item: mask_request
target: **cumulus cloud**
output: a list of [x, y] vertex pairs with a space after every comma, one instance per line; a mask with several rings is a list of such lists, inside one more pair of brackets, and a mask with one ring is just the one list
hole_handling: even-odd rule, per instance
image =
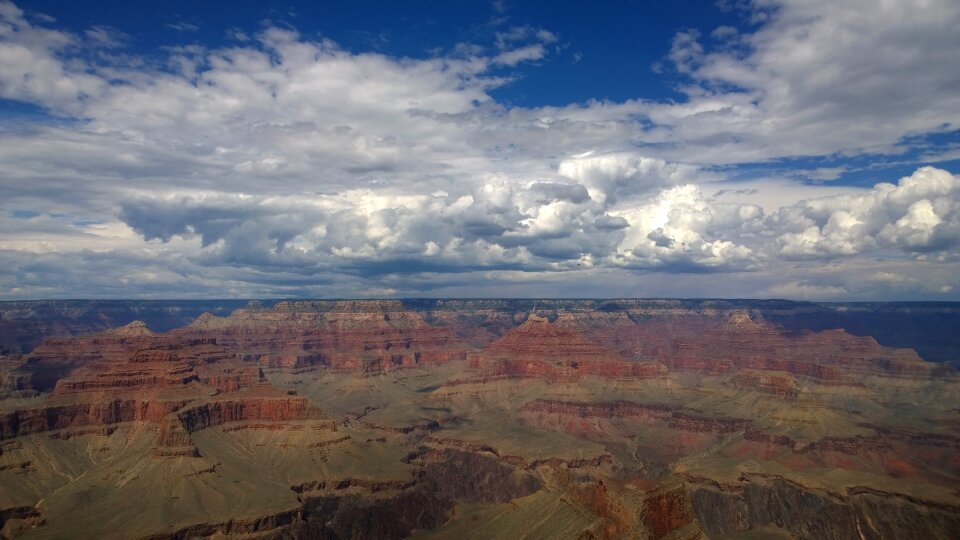
[[960, 241], [960, 203], [960, 179], [946, 171], [930, 167], [924, 167], [899, 181], [897, 185], [882, 183], [861, 194], [813, 199], [780, 209], [770, 220], [770, 225], [784, 231], [775, 241], [780, 254], [789, 257], [841, 256], [890, 249], [912, 254], [955, 249]]
[[616, 264], [642, 268], [664, 268], [685, 271], [747, 269], [756, 258], [752, 248], [738, 242], [738, 238], [747, 231], [757, 228], [763, 211], [757, 206], [707, 202], [703, 197], [700, 189], [694, 185], [684, 185], [660, 191], [659, 195], [639, 207], [622, 209], [618, 213], [630, 223], [630, 227], [614, 258]]
[[602, 203], [614, 204], [620, 199], [645, 195], [663, 188], [695, 182], [707, 182], [720, 177], [693, 165], [667, 162], [663, 160], [630, 153], [598, 154], [590, 152], [584, 155], [575, 156], [562, 161], [559, 167], [559, 174], [585, 185], [593, 198]]
[[758, 22], [752, 34], [731, 28], [685, 30], [664, 46], [687, 98], [680, 101], [594, 101], [559, 107], [509, 107], [493, 99], [491, 90], [510, 84], [518, 70], [549, 59], [561, 36], [541, 27], [518, 26], [491, 33], [489, 45], [462, 44], [448, 53], [418, 59], [349, 51], [328, 40], [310, 39], [289, 28], [264, 27], [225, 47], [171, 46], [158, 56], [140, 58], [127, 52], [124, 30], [97, 25], [73, 34], [0, 0], [0, 97], [42, 107], [49, 121], [15, 121], [1, 131], [0, 262], [9, 270], [0, 281], [0, 293], [12, 297], [70, 296], [87, 290], [96, 295], [363, 296], [379, 290], [401, 294], [527, 294], [710, 295], [708, 274], [724, 281], [731, 296], [880, 297], [889, 291], [935, 296], [957, 290], [960, 179], [945, 169], [922, 168], [897, 182], [862, 188], [803, 184], [802, 180], [833, 180], [848, 170], [841, 166], [807, 168], [784, 177], [732, 182], [728, 166], [789, 157], [903, 151], [904, 136], [958, 128], [955, 63], [957, 6], [934, 0], [923, 14], [894, 1], [859, 14], [827, 2], [748, 3], [746, 14]]
[[[839, 3], [828, 0], [779, 0], [736, 3], [760, 27], [755, 33], [740, 35], [737, 48], [724, 43], [712, 48], [695, 29], [678, 32], [666, 59], [691, 83], [682, 89], [691, 97], [684, 105], [657, 104], [644, 108], [654, 123], [662, 128], [663, 142], [702, 150], [700, 159], [718, 162], [756, 160], [778, 156], [828, 155], [835, 152], [856, 153], [881, 153], [895, 151], [894, 147], [905, 135], [960, 128], [960, 95], [953, 91], [960, 82], [960, 68], [953, 52], [960, 47], [960, 35], [954, 30], [960, 22], [960, 4], [946, 0], [933, 0], [921, 6], [913, 2], [856, 0]], [[716, 29], [715, 35], [728, 36], [730, 30]]]
[[353, 261], [342, 270], [362, 274], [364, 263], [375, 266], [376, 272], [397, 271], [465, 272], [485, 268], [514, 268], [535, 271], [557, 270], [582, 265], [691, 272], [755, 270], [781, 259], [833, 259], [877, 253], [910, 257], [957, 248], [959, 178], [940, 169], [923, 168], [896, 184], [881, 184], [855, 195], [840, 195], [802, 201], [767, 215], [758, 205], [710, 201], [693, 183], [661, 189], [641, 203], [604, 204], [591, 198], [582, 184], [536, 182], [524, 187], [493, 178], [464, 194], [390, 195], [368, 191], [348, 191], [334, 196], [298, 197], [200, 197], [132, 200], [123, 202], [120, 218], [147, 240], [169, 241], [176, 236], [201, 239], [204, 264], [242, 264], [265, 268], [287, 264], [304, 271], [337, 268], [338, 262]]

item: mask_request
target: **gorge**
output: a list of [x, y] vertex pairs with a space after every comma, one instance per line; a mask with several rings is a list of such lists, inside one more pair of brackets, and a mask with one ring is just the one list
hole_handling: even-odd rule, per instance
[[[960, 305], [846, 306], [771, 301], [675, 300], [331, 300], [109, 307], [115, 313], [148, 313], [151, 323], [106, 317], [96, 304], [2, 303], [5, 354], [0, 359], [0, 526], [6, 538], [564, 538], [954, 538], [960, 531], [960, 385], [947, 328], [960, 315]], [[831, 312], [857, 319], [860, 336], [827, 324]], [[915, 348], [892, 346], [912, 340], [926, 344], [939, 362], [928, 362]], [[890, 344], [887, 327], [898, 318], [904, 321]], [[910, 317], [941, 321], [923, 327]]]

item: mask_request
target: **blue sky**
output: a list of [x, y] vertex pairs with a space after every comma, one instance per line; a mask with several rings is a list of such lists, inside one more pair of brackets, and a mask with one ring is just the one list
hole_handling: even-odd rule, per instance
[[814, 300], [960, 299], [960, 60], [960, 6], [950, 0], [908, 1], [733, 0], [716, 2], [615, 2], [572, 5], [542, 2], [167, 2], [146, 7], [131, 2], [0, 2], [0, 258], [0, 298], [91, 297], [628, 296], [782, 297]]
[[520, 69], [521, 78], [493, 93], [502, 101], [521, 106], [563, 105], [595, 99], [624, 100], [642, 96], [648, 98], [680, 98], [670, 77], [655, 76], [650, 67], [661, 62], [675, 33], [690, 28], [714, 28], [721, 25], [750, 26], [745, 19], [732, 10], [719, 10], [712, 1], [599, 2], [588, 5], [575, 3], [533, 2], [496, 4], [465, 0], [442, 2], [298, 2], [268, 3], [259, 1], [221, 2], [166, 2], [152, 6], [126, 2], [85, 2], [42, 1], [19, 4], [40, 13], [56, 13], [57, 27], [80, 33], [94, 26], [108, 26], [130, 35], [129, 49], [145, 55], [154, 55], [163, 47], [196, 41], [210, 47], [234, 45], [231, 35], [236, 29], [253, 35], [267, 23], [296, 29], [308, 38], [327, 38], [354, 52], [380, 52], [394, 56], [422, 58], [449, 52], [458, 41], [494, 45], [497, 31], [524, 26], [543, 28], [561, 37], [548, 60]]

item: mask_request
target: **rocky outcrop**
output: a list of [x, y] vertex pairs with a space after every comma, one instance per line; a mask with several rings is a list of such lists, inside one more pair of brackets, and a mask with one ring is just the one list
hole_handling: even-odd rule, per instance
[[4, 538], [13, 538], [22, 530], [32, 528], [43, 524], [43, 515], [40, 509], [30, 506], [17, 506], [0, 509], [0, 535]]
[[922, 378], [934, 376], [949, 368], [924, 362], [911, 349], [895, 349], [881, 346], [872, 337], [858, 337], [841, 330], [831, 330], [820, 332], [787, 332], [770, 323], [756, 310], [626, 309], [607, 312], [579, 313], [559, 316], [557, 324], [581, 333], [596, 342], [604, 343], [624, 355], [654, 358], [675, 370], [696, 370], [719, 374], [744, 369], [783, 372], [814, 379], [823, 384], [853, 384], [868, 373]]
[[524, 416], [533, 415], [555, 415], [559, 418], [601, 418], [608, 419], [629, 417], [658, 422], [675, 430], [691, 432], [725, 434], [743, 431], [750, 426], [749, 420], [736, 418], [703, 416], [684, 412], [676, 406], [657, 404], [642, 404], [624, 401], [610, 402], [573, 402], [538, 399], [523, 406], [520, 411]]
[[544, 413], [583, 418], [645, 417], [646, 418], [666, 420], [671, 418], [673, 412], [677, 410], [677, 406], [664, 404], [643, 404], [625, 401], [605, 402], [576, 402], [556, 400], [538, 399], [528, 403], [521, 408], [521, 412], [534, 413]]
[[54, 405], [28, 409], [15, 410], [0, 414], [0, 439], [8, 439], [22, 435], [75, 427], [108, 425], [124, 422], [143, 422], [160, 423], [166, 415], [184, 406], [186, 401], [163, 401], [128, 399], [99, 402]]
[[223, 522], [210, 524], [205, 523], [188, 526], [169, 532], [154, 534], [146, 536], [141, 540], [188, 540], [196, 538], [207, 538], [220, 536], [247, 535], [257, 535], [274, 532], [279, 533], [289, 529], [300, 517], [302, 511], [298, 508], [258, 517], [231, 519]]
[[443, 450], [422, 449], [418, 452], [412, 453], [403, 461], [410, 462], [417, 460], [424, 461], [444, 461], [445, 452], [450, 449], [461, 450], [480, 455], [487, 454], [494, 456], [500, 462], [518, 468], [532, 470], [542, 466], [554, 468], [564, 468], [575, 469], [589, 467], [597, 467], [613, 464], [613, 457], [609, 454], [602, 454], [591, 457], [567, 459], [554, 457], [537, 459], [529, 459], [518, 456], [505, 454], [488, 445], [472, 443], [458, 439], [429, 436], [424, 440], [428, 443], [442, 447]]
[[720, 417], [709, 417], [701, 416], [680, 412], [673, 412], [669, 421], [669, 426], [674, 429], [685, 431], [705, 433], [717, 433], [722, 434], [739, 432], [745, 430], [750, 423], [749, 420], [736, 418]]
[[474, 452], [444, 449], [440, 457], [435, 456], [424, 463], [421, 484], [428, 492], [453, 500], [480, 502], [506, 502], [515, 498], [531, 494], [538, 490], [542, 485], [536, 476], [504, 464], [495, 457]]
[[234, 399], [196, 405], [186, 410], [187, 434], [198, 423], [218, 423], [249, 419], [282, 422], [288, 419], [319, 418], [319, 410], [303, 398], [275, 398], [280, 395], [267, 384], [263, 373], [257, 366], [244, 363], [235, 352], [221, 345], [212, 337], [153, 333], [142, 323], [136, 321], [123, 327], [84, 337], [48, 340], [12, 370], [26, 378], [20, 385], [52, 391], [51, 395], [36, 406], [0, 413], [0, 439], [33, 433], [85, 426], [107, 426], [123, 422], [145, 422], [161, 424], [160, 444], [166, 448], [193, 445], [177, 426], [182, 420], [168, 421], [166, 417], [189, 403], [200, 401], [211, 395], [230, 395], [245, 390], [253, 392]]
[[[257, 397], [209, 402], [188, 407], [178, 411], [176, 415], [188, 433], [231, 422], [252, 421], [273, 421], [280, 422], [294, 420], [321, 420], [325, 418], [320, 409], [306, 398], [300, 397], [285, 396], [277, 398], [265, 398]], [[331, 423], [331, 429], [335, 429], [335, 423]]]
[[290, 487], [295, 493], [302, 493], [314, 491], [338, 491], [350, 488], [359, 488], [374, 493], [392, 490], [403, 490], [413, 487], [417, 483], [416, 479], [404, 481], [398, 480], [373, 480], [357, 478], [346, 478], [342, 479], [325, 479], [306, 482]]
[[253, 396], [221, 401], [216, 401], [193, 404], [165, 417], [161, 426], [154, 455], [165, 457], [172, 456], [200, 456], [199, 451], [195, 447], [190, 434], [200, 430], [222, 425], [238, 423], [238, 427], [244, 427], [252, 429], [272, 429], [283, 430], [292, 428], [289, 422], [300, 421], [312, 421], [313, 426], [320, 429], [336, 431], [336, 422], [325, 417], [319, 408], [306, 398], [290, 396], [272, 397]]
[[730, 378], [729, 383], [732, 387], [751, 390], [773, 395], [784, 399], [795, 400], [800, 394], [802, 388], [791, 374], [787, 373], [768, 372], [746, 369], [739, 371]]
[[226, 319], [205, 314], [188, 326], [173, 333], [182, 336], [215, 336], [219, 343], [232, 347], [246, 361], [257, 363], [265, 369], [303, 370], [314, 367], [363, 373], [372, 375], [396, 369], [466, 358], [466, 351], [449, 329], [427, 324], [419, 314], [406, 308], [398, 301], [336, 301], [332, 302], [282, 302], [268, 310], [239, 310]]
[[245, 365], [235, 352], [219, 345], [214, 338], [206, 337], [180, 338], [166, 334], [154, 334], [141, 323], [135, 322], [123, 327], [88, 336], [67, 339], [61, 338], [47, 340], [8, 371], [7, 377], [16, 377], [16, 390], [51, 391], [60, 395], [86, 394], [106, 392], [134, 392], [164, 388], [174, 390], [209, 384], [215, 391], [233, 391], [263, 383], [265, 379], [255, 366]]
[[[960, 319], [960, 306], [951, 302], [925, 303], [909, 302], [825, 304], [779, 300], [701, 300], [631, 299], [603, 300], [521, 299], [513, 300], [491, 299], [477, 300], [422, 299], [401, 301], [402, 307], [421, 314], [430, 324], [452, 329], [456, 335], [477, 347], [484, 346], [524, 321], [531, 310], [551, 317], [562, 316], [593, 318], [608, 315], [642, 323], [668, 321], [724, 320], [735, 312], [744, 311], [773, 322], [794, 333], [842, 328], [857, 336], [872, 336], [885, 346], [915, 348], [924, 359], [940, 362], [956, 359], [960, 338], [955, 330]], [[27, 353], [48, 337], [89, 334], [142, 319], [154, 331], [165, 331], [185, 325], [204, 312], [224, 316], [239, 308], [249, 307], [247, 300], [179, 301], [82, 300], [0, 301], [0, 355]], [[305, 304], [320, 310], [350, 307], [342, 303], [328, 301]], [[363, 309], [364, 301], [353, 301], [353, 309]], [[601, 326], [614, 320], [609, 318], [595, 324]], [[261, 310], [271, 302], [257, 302]], [[371, 306], [383, 306], [373, 300]]]
[[304, 502], [302, 513], [304, 519], [290, 528], [294, 538], [317, 538], [375, 540], [397, 540], [408, 537], [413, 529], [433, 529], [446, 522], [454, 506], [452, 501], [438, 497], [425, 490], [413, 489], [402, 491], [391, 497], [371, 499], [360, 494], [332, 495], [307, 498]]
[[436, 421], [432, 420], [425, 420], [412, 425], [394, 426], [366, 421], [361, 422], [361, 425], [369, 429], [389, 432], [399, 434], [408, 434], [418, 430], [427, 431], [438, 428], [440, 424]]
[[101, 336], [119, 339], [128, 338], [141, 338], [150, 337], [155, 335], [143, 321], [135, 320], [123, 326], [113, 328], [109, 328], [100, 333]]
[[768, 434], [747, 426], [743, 436], [745, 440], [768, 445], [781, 446], [789, 449], [793, 452], [803, 454], [809, 453], [834, 452], [850, 455], [858, 455], [878, 454], [891, 449], [891, 443], [883, 436], [826, 437], [813, 441], [802, 443], [798, 442], [787, 436]]
[[532, 314], [525, 323], [493, 343], [485, 351], [470, 356], [470, 366], [485, 376], [541, 377], [553, 381], [574, 381], [588, 375], [610, 378], [636, 379], [661, 377], [667, 374], [666, 366], [650, 361], [631, 361], [611, 350], [587, 339], [578, 333], [552, 323], [548, 319]]
[[720, 484], [700, 483], [694, 478], [690, 488], [694, 512], [703, 530], [710, 536], [733, 535], [764, 525], [776, 525], [801, 538], [951, 538], [960, 528], [960, 507], [932, 504], [898, 495], [873, 490], [863, 491], [856, 488], [848, 489], [847, 494], [836, 494], [808, 488], [784, 478], [766, 475], [743, 475], [736, 485], [719, 488]]
[[[240, 309], [227, 318], [205, 314], [183, 329], [156, 335], [138, 320], [121, 328], [82, 338], [48, 340], [17, 365], [4, 369], [2, 384], [10, 391], [46, 391], [54, 387], [60, 393], [206, 384], [226, 393], [263, 382], [262, 374], [251, 369], [241, 372], [236, 362], [258, 364], [261, 368], [299, 370], [320, 368], [374, 375], [395, 369], [468, 358], [480, 377], [540, 377], [555, 381], [573, 381], [585, 376], [625, 379], [664, 377], [670, 369], [733, 374], [729, 384], [791, 398], [799, 394], [800, 385], [788, 377], [797, 376], [813, 379], [822, 384], [857, 384], [864, 374], [878, 373], [908, 377], [931, 377], [943, 369], [920, 360], [912, 350], [882, 348], [873, 338], [852, 336], [840, 330], [813, 333], [787, 334], [766, 321], [757, 312], [672, 308], [631, 308], [618, 305], [617, 309], [554, 311], [554, 321], [533, 313], [523, 324], [508, 331], [483, 351], [470, 354], [458, 336], [464, 323], [486, 324], [479, 315], [441, 316], [440, 312], [419, 312], [392, 301], [339, 301], [335, 302], [282, 302], [270, 309]], [[501, 328], [510, 326], [523, 313], [487, 309], [485, 317], [507, 316]], [[452, 327], [428, 324], [425, 319], [451, 323]]]
[[694, 520], [689, 493], [681, 486], [671, 486], [648, 492], [644, 500], [642, 518], [651, 538], [657, 539], [665, 537], [672, 532], [689, 524]]
[[[536, 492], [543, 485], [532, 474], [518, 471], [492, 457], [450, 449], [434, 454], [423, 465], [415, 480], [398, 483], [368, 483], [356, 480], [323, 483], [328, 493], [318, 495], [313, 485], [302, 490], [304, 502], [302, 513], [303, 520], [291, 529], [296, 537], [321, 538], [397, 539], [407, 537], [413, 529], [433, 529], [447, 521], [456, 502], [504, 502]], [[349, 487], [355, 487], [381, 496], [372, 498], [356, 493], [338, 493]]]
[[345, 302], [335, 303], [280, 303], [272, 309], [245, 309], [225, 318], [205, 314], [185, 328], [163, 334], [153, 333], [143, 322], [135, 321], [123, 327], [81, 337], [49, 339], [15, 364], [0, 366], [2, 386], [8, 391], [54, 391], [59, 394], [108, 391], [133, 391], [163, 387], [211, 386], [216, 392], [231, 392], [261, 384], [266, 380], [259, 369], [306, 369], [317, 367], [372, 375], [396, 369], [466, 358], [466, 351], [448, 329], [427, 325], [420, 315], [405, 309], [397, 302]]
[[97, 361], [83, 362], [68, 375], [57, 381], [54, 393], [67, 394], [110, 390], [121, 391], [167, 388], [174, 390], [195, 384], [210, 386], [213, 390], [221, 392], [234, 391], [264, 383], [265, 379], [256, 366], [245, 365], [231, 350], [218, 345], [215, 339], [196, 339], [182, 341], [150, 333], [137, 338], [120, 350], [105, 351]]
[[[470, 356], [471, 366], [485, 375], [535, 376], [556, 380], [573, 380], [586, 374], [612, 378], [642, 378], [662, 376], [669, 370], [695, 370], [716, 374], [750, 370], [731, 378], [731, 385], [763, 391], [790, 398], [799, 394], [800, 386], [788, 377], [799, 376], [813, 379], [822, 384], [856, 384], [867, 373], [921, 378], [934, 376], [946, 368], [922, 361], [913, 350], [882, 347], [871, 337], [857, 337], [840, 330], [813, 333], [789, 334], [767, 322], [759, 314], [737, 311], [704, 316], [700, 313], [681, 310], [672, 318], [661, 312], [654, 319], [629, 311], [559, 313], [555, 321], [533, 314], [526, 322], [495, 341], [482, 353]], [[776, 371], [779, 375], [759, 375]]]

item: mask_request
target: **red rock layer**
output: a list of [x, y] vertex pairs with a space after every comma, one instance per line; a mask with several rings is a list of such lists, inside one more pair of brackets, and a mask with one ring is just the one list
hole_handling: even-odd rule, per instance
[[643, 520], [652, 538], [663, 538], [675, 530], [685, 526], [694, 521], [689, 496], [682, 486], [677, 486], [648, 493], [643, 504]]
[[826, 452], [837, 452], [850, 455], [882, 452], [891, 449], [891, 444], [881, 435], [874, 436], [838, 437], [826, 437], [819, 440], [801, 444], [786, 436], [771, 435], [748, 427], [744, 433], [744, 440], [785, 447], [794, 452], [801, 453]]
[[664, 365], [654, 362], [633, 362], [605, 347], [584, 337], [579, 333], [551, 323], [547, 319], [534, 314], [521, 326], [509, 332], [482, 352], [470, 356], [470, 367], [489, 377], [503, 376], [542, 377], [553, 381], [574, 380], [586, 375], [593, 375], [610, 378], [651, 378], [666, 375], [667, 370]]
[[213, 336], [220, 343], [236, 350], [244, 360], [257, 363], [264, 368], [304, 369], [316, 366], [373, 374], [399, 368], [465, 358], [465, 348], [449, 329], [426, 324], [418, 313], [406, 309], [398, 302], [379, 301], [361, 302], [344, 301], [335, 303], [283, 302], [268, 310], [239, 310], [229, 317], [220, 318], [205, 314], [189, 326], [171, 333], [182, 336]]
[[854, 336], [842, 330], [788, 334], [748, 312], [723, 312], [709, 315], [678, 309], [676, 313], [659, 312], [655, 315], [618, 312], [597, 312], [561, 314], [556, 324], [584, 335], [597, 342], [605, 343], [625, 356], [657, 359], [672, 369], [723, 373], [741, 369], [785, 372], [815, 379], [822, 383], [850, 384], [869, 374], [926, 377], [935, 375], [946, 368], [925, 362], [911, 349], [895, 349], [879, 345], [873, 338]]
[[306, 398], [287, 396], [246, 396], [234, 399], [193, 404], [169, 414], [163, 419], [154, 454], [158, 456], [200, 456], [189, 434], [200, 430], [231, 423], [245, 423], [249, 428], [282, 430], [289, 428], [289, 421], [313, 421], [315, 427], [321, 429], [336, 430], [336, 423], [326, 418], [319, 408]]
[[167, 414], [178, 409], [184, 405], [185, 401], [169, 401], [130, 399], [118, 399], [109, 401], [54, 405], [12, 411], [0, 414], [0, 439], [7, 439], [27, 434], [77, 427], [107, 425], [124, 422], [134, 422], [139, 421], [160, 423]]
[[674, 406], [657, 404], [642, 404], [624, 401], [608, 402], [574, 402], [555, 400], [538, 399], [528, 403], [521, 408], [521, 413], [526, 416], [533, 415], [555, 415], [561, 418], [600, 418], [607, 419], [628, 417], [659, 421], [676, 430], [701, 433], [734, 433], [749, 428], [749, 421], [737, 418], [701, 416], [683, 412]]
[[177, 412], [177, 416], [188, 433], [227, 423], [253, 420], [281, 422], [292, 420], [319, 420], [325, 418], [320, 409], [307, 398], [286, 396], [277, 398], [255, 397], [209, 402], [188, 407]]
[[[625, 402], [578, 402], [538, 399], [528, 403], [520, 409], [520, 418], [524, 424], [540, 429], [573, 433], [593, 439], [598, 437], [606, 441], [633, 438], [638, 423], [668, 429], [658, 442], [658, 448], [646, 448], [647, 455], [666, 460], [695, 453], [715, 446], [718, 437], [742, 432], [742, 442], [735, 436], [719, 451], [728, 458], [743, 461], [754, 459], [777, 461], [794, 470], [833, 468], [860, 471], [899, 478], [908, 478], [949, 487], [955, 484], [955, 475], [960, 465], [960, 437], [876, 428], [876, 434], [867, 436], [827, 437], [801, 443], [788, 436], [766, 433], [757, 429], [746, 419], [704, 416], [687, 412], [675, 407]], [[619, 418], [632, 420], [628, 423], [614, 421]]]
[[103, 390], [127, 390], [164, 387], [184, 387], [194, 383], [211, 387], [219, 392], [235, 391], [245, 387], [253, 387], [266, 381], [256, 366], [245, 365], [232, 350], [218, 345], [214, 339], [177, 340], [161, 334], [138, 342], [123, 349], [106, 354], [94, 362], [85, 362], [56, 384], [55, 393], [62, 394]]
[[266, 381], [257, 367], [245, 364], [234, 351], [217, 343], [216, 339], [200, 336], [187, 337], [150, 332], [140, 321], [87, 337], [48, 339], [8, 373], [8, 377], [17, 377], [16, 385], [18, 390], [31, 389], [45, 391], [52, 388], [57, 395], [67, 395], [167, 389], [190, 391], [201, 394], [207, 393], [206, 386], [217, 392], [229, 392], [261, 384]]
[[749, 424], [748, 420], [735, 418], [721, 417], [708, 417], [700, 416], [679, 412], [673, 412], [668, 425], [673, 429], [692, 432], [707, 433], [718, 433], [722, 434], [739, 432], [744, 430]]
[[[291, 421], [314, 420], [317, 427], [330, 430], [336, 427], [306, 398], [285, 395], [269, 386], [260, 368], [243, 360], [232, 345], [220, 345], [215, 337], [178, 333], [154, 334], [140, 322], [81, 338], [48, 340], [19, 367], [35, 383], [37, 375], [46, 386], [55, 381], [54, 390], [41, 406], [0, 414], [0, 439], [32, 433], [85, 426], [106, 426], [123, 422], [147, 422], [161, 425], [155, 456], [199, 456], [189, 434], [200, 429], [232, 422], [251, 422], [253, 426], [282, 429]], [[211, 401], [213, 394], [225, 397]]]

